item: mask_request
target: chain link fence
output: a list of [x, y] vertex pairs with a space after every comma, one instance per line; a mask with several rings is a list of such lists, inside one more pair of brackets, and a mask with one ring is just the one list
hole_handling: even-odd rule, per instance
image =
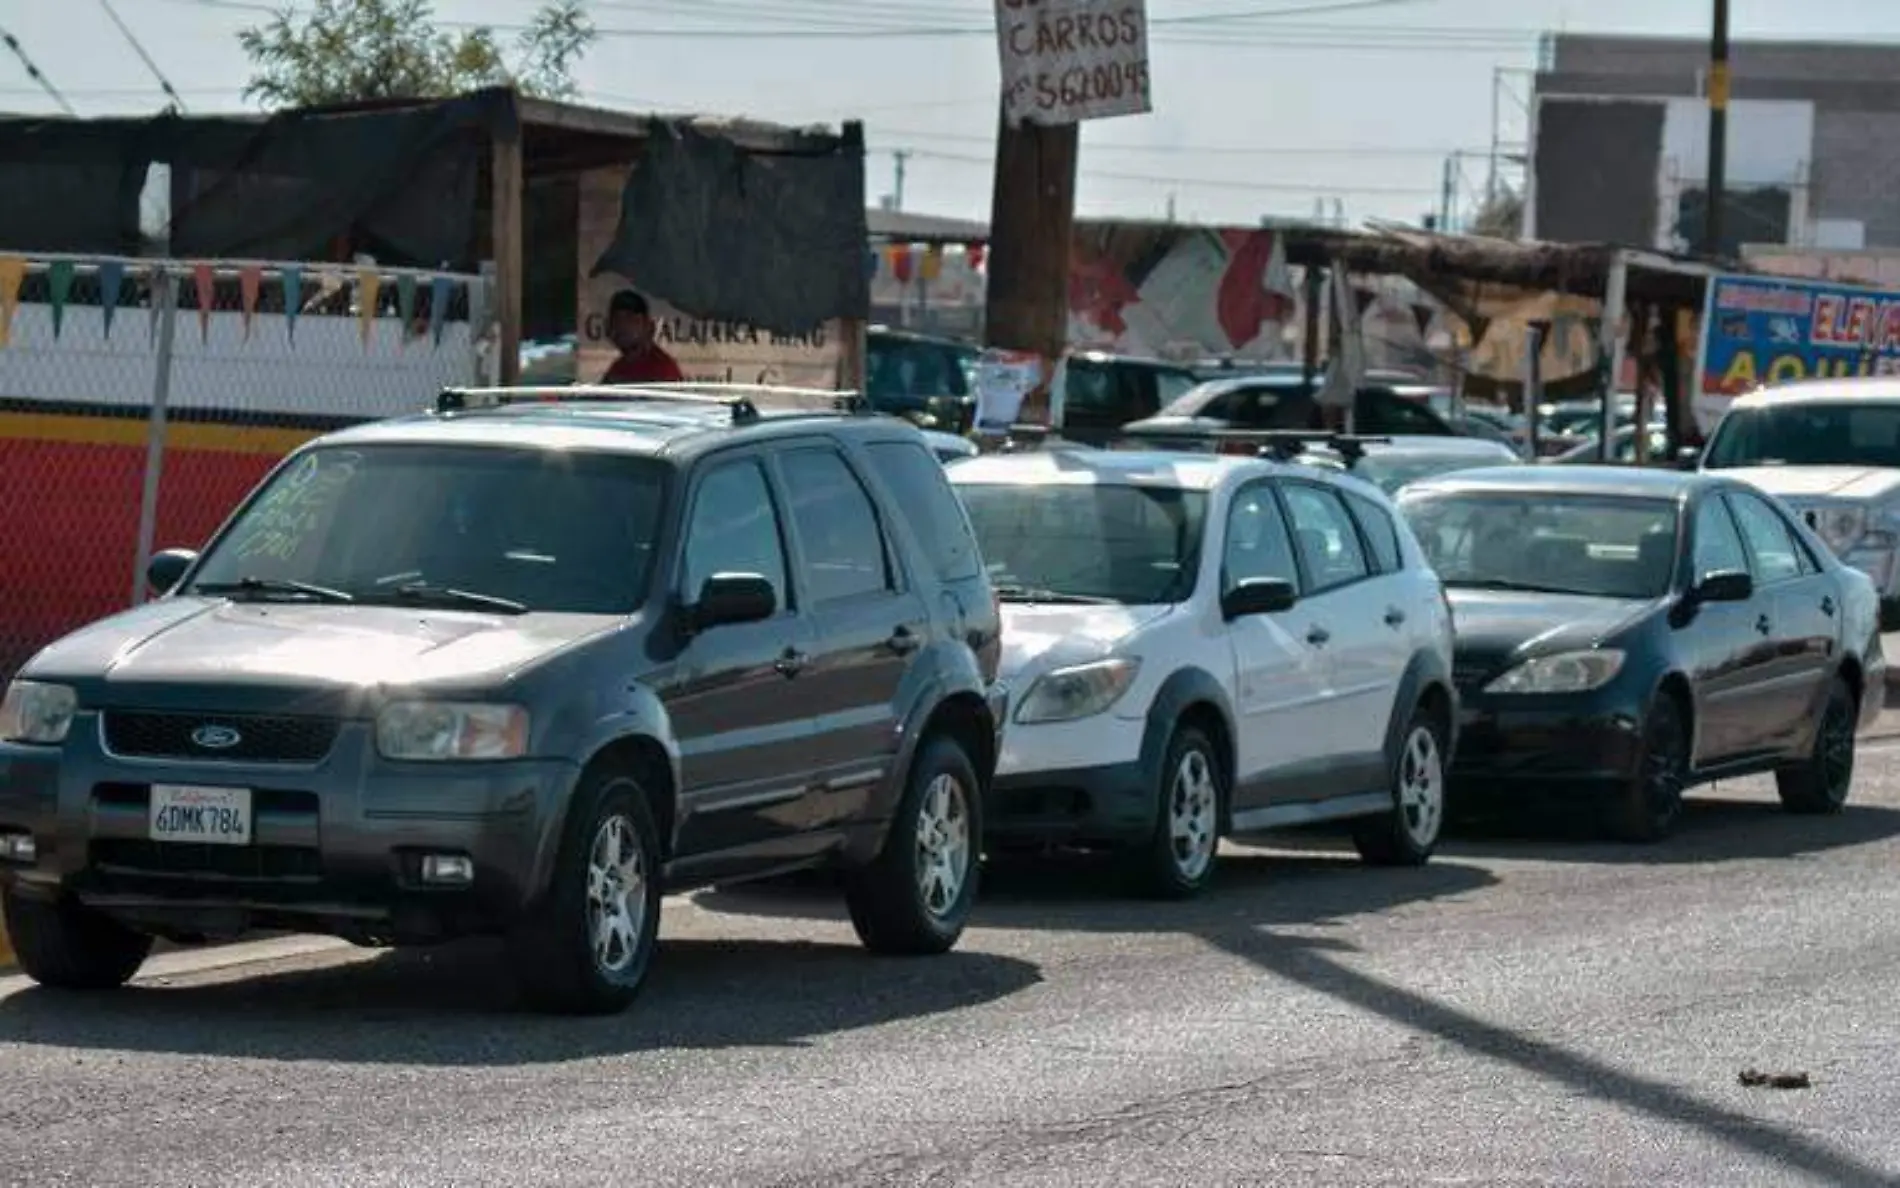
[[144, 563], [155, 549], [201, 546], [246, 493], [286, 453], [313, 437], [344, 425], [420, 411], [443, 386], [480, 383], [493, 372], [485, 284], [481, 277], [351, 266], [42, 256], [0, 258], [0, 676], [13, 673], [43, 645], [87, 622], [145, 600]]

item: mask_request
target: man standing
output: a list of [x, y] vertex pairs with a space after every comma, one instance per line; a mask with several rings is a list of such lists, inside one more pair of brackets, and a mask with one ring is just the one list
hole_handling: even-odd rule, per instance
[[631, 289], [618, 291], [611, 299], [607, 322], [607, 337], [621, 352], [599, 381], [604, 384], [626, 384], [683, 382], [684, 377], [675, 359], [656, 343], [654, 335], [654, 326], [647, 300]]

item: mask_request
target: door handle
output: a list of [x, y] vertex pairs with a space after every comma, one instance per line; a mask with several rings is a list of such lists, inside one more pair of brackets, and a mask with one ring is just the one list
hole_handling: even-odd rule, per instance
[[1755, 623], [1755, 627], [1758, 632], [1763, 635], [1769, 634], [1771, 630], [1771, 623], [1769, 617], [1765, 614], [1759, 616]]
[[787, 678], [796, 677], [806, 666], [808, 656], [788, 646], [774, 663], [774, 669], [781, 675]]
[[886, 642], [886, 646], [896, 655], [906, 655], [915, 651], [921, 646], [921, 638], [908, 627], [900, 624]]
[[1394, 607], [1386, 610], [1384, 617], [1384, 623], [1390, 627], [1397, 628], [1405, 622], [1406, 617], [1403, 611]]
[[1824, 596], [1821, 602], [1820, 607], [1824, 614], [1831, 617], [1835, 612], [1835, 603], [1831, 596]]
[[1324, 646], [1330, 639], [1330, 632], [1321, 626], [1313, 625], [1306, 634], [1306, 641], [1311, 645], [1317, 647]]

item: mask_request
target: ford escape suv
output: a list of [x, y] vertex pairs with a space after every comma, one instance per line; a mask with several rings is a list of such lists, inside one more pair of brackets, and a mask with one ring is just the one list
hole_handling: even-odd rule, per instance
[[918, 430], [898, 419], [847, 412], [761, 411], [754, 399], [671, 385], [645, 387], [445, 391], [433, 412], [347, 429], [300, 447], [258, 485], [203, 550], [158, 553], [148, 575], [163, 596], [55, 641], [24, 666], [0, 708], [0, 884], [7, 925], [25, 973], [50, 987], [111, 988], [134, 976], [156, 936], [191, 942], [263, 928], [335, 934], [365, 945], [418, 944], [472, 934], [501, 935], [527, 1000], [546, 1011], [601, 1014], [628, 1006], [652, 961], [663, 892], [822, 865], [842, 865], [852, 922], [873, 952], [940, 953], [957, 943], [977, 890], [983, 806], [999, 743], [989, 689], [1000, 655], [998, 610], [962, 508]]

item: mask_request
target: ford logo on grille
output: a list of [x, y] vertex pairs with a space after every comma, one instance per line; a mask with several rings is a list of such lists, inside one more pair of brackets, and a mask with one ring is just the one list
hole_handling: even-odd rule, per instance
[[194, 729], [190, 736], [192, 743], [200, 748], [214, 750], [225, 750], [237, 746], [242, 740], [242, 735], [235, 729], [224, 725], [208, 724]]

